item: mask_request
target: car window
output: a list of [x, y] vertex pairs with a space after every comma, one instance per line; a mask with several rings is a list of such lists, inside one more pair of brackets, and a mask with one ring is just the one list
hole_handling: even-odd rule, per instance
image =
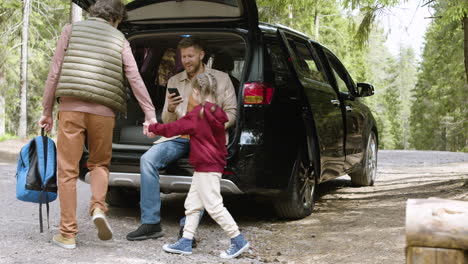
[[332, 69], [335, 79], [337, 83], [338, 90], [341, 92], [349, 92], [348, 88], [346, 84], [345, 80], [343, 80], [337, 72], [334, 66], [332, 64]]
[[326, 51], [326, 55], [332, 69], [335, 79], [337, 83], [337, 87], [340, 92], [348, 93], [354, 91], [354, 83], [341, 62], [332, 54], [328, 51]]
[[288, 42], [293, 50], [297, 63], [298, 68], [298, 72], [304, 76], [313, 80], [321, 82], [326, 82], [324, 76], [323, 71], [321, 71], [321, 67], [316, 58], [309, 48], [307, 44], [301, 41], [292, 38], [288, 38]]
[[287, 59], [287, 55], [276, 37], [265, 37], [266, 43], [266, 58], [265, 62], [267, 66], [265, 72], [266, 78], [274, 82], [276, 88], [292, 93], [290, 95], [297, 92], [296, 86], [292, 84], [291, 79], [291, 75], [288, 66]]
[[271, 61], [272, 70], [275, 72], [288, 72], [287, 63], [284, 53], [279, 43], [268, 42], [266, 46], [267, 46], [267, 51]]
[[232, 71], [231, 72], [232, 75], [239, 80], [241, 79], [242, 72], [244, 69], [244, 64], [245, 62], [244, 57], [239, 57], [241, 58], [235, 58], [234, 61], [234, 67]]

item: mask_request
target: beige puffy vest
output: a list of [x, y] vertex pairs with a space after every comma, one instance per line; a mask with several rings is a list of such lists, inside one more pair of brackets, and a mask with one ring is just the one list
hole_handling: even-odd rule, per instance
[[85, 21], [78, 22], [73, 24], [68, 46], [66, 51], [55, 97], [73, 97], [107, 106], [115, 111], [120, 112], [126, 115], [127, 106], [126, 108], [127, 95], [126, 90], [123, 84], [124, 80], [122, 60], [122, 53], [125, 37], [121, 32], [102, 19], [92, 17]]

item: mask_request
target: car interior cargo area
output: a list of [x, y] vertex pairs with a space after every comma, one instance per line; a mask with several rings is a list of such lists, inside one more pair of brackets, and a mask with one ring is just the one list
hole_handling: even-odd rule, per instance
[[[217, 32], [162, 32], [141, 34], [130, 36], [129, 40], [138, 68], [155, 108], [158, 122], [163, 122], [161, 117], [166, 95], [167, 88], [176, 88], [167, 86], [168, 80], [176, 74], [184, 70], [180, 54], [177, 48], [179, 42], [185, 37], [194, 37], [201, 40], [205, 50], [205, 56], [203, 60], [206, 67], [222, 71], [228, 74], [232, 82], [237, 95], [238, 93], [246, 55], [246, 45], [243, 37], [235, 33]], [[114, 145], [119, 146], [123, 149], [150, 145], [159, 138], [148, 138], [142, 134], [142, 127], [145, 117], [129, 87], [127, 91], [129, 95], [127, 117], [121, 116], [117, 117], [114, 130], [113, 141]]]

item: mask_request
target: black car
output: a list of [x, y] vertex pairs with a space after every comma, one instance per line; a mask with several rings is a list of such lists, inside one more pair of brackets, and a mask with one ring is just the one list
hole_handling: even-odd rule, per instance
[[[174, 55], [174, 50], [181, 39], [188, 36], [197, 36], [205, 42], [206, 50], [205, 62], [208, 66], [228, 73], [236, 89], [238, 106], [236, 125], [229, 130], [228, 161], [221, 182], [222, 193], [234, 194], [259, 194], [272, 198], [279, 217], [291, 219], [298, 219], [310, 215], [314, 206], [314, 196], [317, 184], [348, 173], [356, 186], [372, 186], [376, 176], [378, 131], [373, 116], [361, 98], [374, 94], [373, 86], [366, 83], [355, 83], [338, 58], [328, 49], [303, 34], [282, 26], [259, 23], [256, 2], [251, 0], [136, 0], [128, 4], [128, 19], [120, 24], [120, 28], [129, 40], [142, 75], [160, 117], [166, 90], [163, 75], [168, 71], [174, 73], [181, 70], [176, 56], [167, 62], [167, 53]], [[113, 139], [113, 154], [110, 171], [108, 202], [114, 204], [128, 200], [132, 193], [137, 193], [140, 184], [139, 165], [140, 156], [149, 148], [155, 139], [148, 139], [141, 133], [144, 116], [129, 88], [128, 117], [117, 116]], [[186, 158], [166, 167], [160, 174], [161, 191], [165, 193], [176, 192], [187, 192], [190, 186], [193, 169]], [[83, 155], [80, 177], [83, 181], [90, 182], [86, 167], [87, 151]], [[86, 10], [94, 0], [72, 0]]]

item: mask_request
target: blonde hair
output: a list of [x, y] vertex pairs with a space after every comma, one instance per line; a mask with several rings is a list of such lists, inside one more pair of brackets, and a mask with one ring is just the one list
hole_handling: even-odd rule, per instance
[[[203, 118], [204, 112], [204, 106], [207, 98], [211, 96], [214, 100], [216, 104], [217, 100], [217, 92], [216, 94], [217, 86], [217, 82], [213, 74], [205, 72], [205, 73], [198, 74], [193, 80], [192, 85], [193, 89], [197, 90], [198, 91], [200, 95], [200, 99], [202, 107], [199, 113], [200, 118]], [[213, 113], [216, 109], [216, 106], [214, 106], [209, 110]]]

